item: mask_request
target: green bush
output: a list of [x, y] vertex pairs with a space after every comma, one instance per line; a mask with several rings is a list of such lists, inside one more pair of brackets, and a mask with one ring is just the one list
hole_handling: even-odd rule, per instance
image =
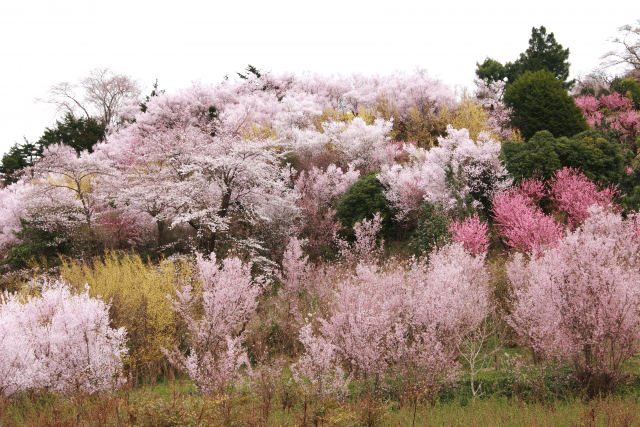
[[388, 237], [392, 237], [392, 219], [393, 215], [389, 207], [389, 203], [384, 194], [384, 187], [376, 177], [377, 171], [372, 171], [363, 176], [357, 181], [349, 187], [336, 206], [336, 216], [342, 223], [345, 228], [344, 235], [349, 239], [354, 239], [353, 226], [364, 219], [371, 220], [376, 213], [380, 213], [382, 220], [382, 234]]
[[527, 71], [519, 78], [508, 86], [504, 98], [505, 104], [513, 109], [511, 119], [513, 125], [519, 128], [524, 138], [528, 140], [540, 131], [547, 130], [556, 137], [571, 136], [588, 129], [586, 122], [579, 107], [576, 106], [573, 100], [563, 88], [562, 82], [556, 79], [553, 73], [546, 70], [541, 70], [534, 72]]
[[442, 247], [451, 240], [451, 235], [448, 230], [449, 222], [449, 218], [445, 212], [435, 205], [429, 202], [424, 202], [420, 210], [418, 224], [414, 233], [411, 244], [417, 253], [428, 256], [433, 251]]
[[608, 140], [598, 132], [591, 130], [577, 134], [570, 138], [565, 137], [555, 138], [549, 131], [540, 131], [527, 141], [508, 141], [503, 143], [501, 156], [509, 172], [516, 181], [537, 176], [547, 179], [551, 178], [556, 171], [563, 167], [571, 167], [580, 169], [588, 178], [606, 185], [620, 183], [624, 176], [625, 155], [620, 145]]
[[35, 223], [26, 221], [21, 219], [21, 230], [16, 232], [16, 236], [21, 242], [10, 249], [4, 262], [14, 269], [26, 268], [37, 264], [43, 266], [48, 266], [59, 265], [59, 255], [67, 255], [71, 252], [72, 246], [69, 240], [61, 236], [57, 233], [48, 231], [40, 227]]

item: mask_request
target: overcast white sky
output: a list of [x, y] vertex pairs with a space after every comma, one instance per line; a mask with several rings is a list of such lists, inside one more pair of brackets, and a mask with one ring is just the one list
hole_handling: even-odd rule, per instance
[[51, 107], [35, 100], [46, 97], [49, 86], [62, 81], [74, 81], [95, 68], [105, 68], [129, 75], [141, 83], [146, 95], [157, 78], [160, 88], [170, 92], [190, 86], [192, 82], [217, 83], [226, 75], [232, 78], [248, 64], [273, 73], [314, 71], [323, 74], [361, 72], [367, 74], [387, 74], [397, 70], [410, 71], [420, 66], [452, 87], [472, 87], [476, 62], [482, 62], [487, 56], [503, 62], [515, 60], [527, 47], [532, 27], [545, 26], [565, 48], [570, 48], [571, 75], [585, 74], [598, 65], [600, 56], [613, 46], [608, 40], [616, 34], [618, 27], [640, 18], [640, 8], [636, 2], [627, 0], [591, 1], [540, 0], [527, 2], [460, 0], [366, 0], [238, 0], [179, 1], [149, 0], [9, 0], [0, 7], [0, 154], [25, 138], [35, 142], [47, 127], [54, 126], [56, 117]]

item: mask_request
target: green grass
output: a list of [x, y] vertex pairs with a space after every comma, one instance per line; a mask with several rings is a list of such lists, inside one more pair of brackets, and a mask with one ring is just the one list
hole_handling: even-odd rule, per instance
[[[527, 401], [517, 397], [508, 397], [498, 394], [474, 400], [467, 399], [459, 392], [451, 398], [438, 400], [434, 404], [420, 403], [415, 407], [409, 404], [402, 405], [392, 400], [371, 399], [365, 396], [349, 399], [343, 402], [304, 401], [300, 395], [294, 408], [283, 411], [277, 398], [273, 403], [267, 426], [301, 426], [305, 425], [342, 426], [423, 426], [606, 426], [640, 426], [640, 400], [636, 393], [588, 401], [572, 398], [542, 402]], [[255, 395], [240, 390], [231, 396], [208, 398], [197, 395], [189, 381], [176, 380], [113, 394], [76, 398], [45, 394], [22, 395], [0, 401], [0, 427], [25, 426], [63, 427], [67, 426], [160, 427], [215, 426], [265, 426], [259, 400]]]

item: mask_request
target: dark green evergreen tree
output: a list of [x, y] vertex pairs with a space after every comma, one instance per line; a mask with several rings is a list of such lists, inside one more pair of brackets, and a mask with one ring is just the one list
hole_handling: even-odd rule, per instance
[[33, 165], [33, 162], [42, 155], [42, 148], [39, 146], [30, 142], [25, 137], [24, 144], [16, 144], [5, 154], [4, 154], [0, 163], [0, 176], [6, 186], [7, 185], [18, 181], [17, 173], [24, 168]]
[[481, 79], [487, 79], [490, 84], [496, 81], [503, 81], [507, 76], [507, 71], [504, 65], [497, 61], [491, 58], [486, 58], [482, 64], [476, 63], [476, 75]]
[[506, 77], [509, 85], [514, 82], [527, 71], [535, 72], [541, 70], [546, 70], [552, 73], [556, 79], [562, 82], [563, 87], [568, 90], [575, 84], [575, 80], [567, 81], [569, 74], [569, 49], [563, 49], [562, 45], [557, 42], [553, 33], [547, 34], [545, 26], [538, 28], [533, 27], [528, 49], [520, 55], [516, 61], [503, 64], [488, 57], [481, 65], [477, 63], [476, 74], [479, 78], [487, 78], [491, 81], [502, 80]]
[[390, 236], [392, 229], [392, 213], [389, 207], [389, 202], [384, 196], [384, 187], [376, 177], [377, 171], [372, 171], [362, 177], [349, 187], [336, 206], [336, 216], [346, 228], [345, 234], [347, 238], [354, 238], [353, 230], [353, 226], [364, 219], [371, 220], [376, 213], [380, 213], [382, 220], [382, 233], [387, 236]]
[[528, 139], [541, 130], [547, 130], [552, 133], [554, 137], [571, 136], [588, 129], [587, 125], [582, 113], [564, 88], [561, 81], [556, 79], [552, 72], [545, 70], [540, 70], [535, 72], [527, 71], [516, 81], [508, 85], [504, 97], [505, 104], [513, 109], [511, 120], [512, 124], [519, 128], [524, 138]]
[[524, 178], [536, 177], [547, 179], [551, 178], [557, 170], [563, 167], [577, 168], [591, 180], [599, 182], [604, 185], [617, 184], [623, 181], [626, 176], [624, 172], [625, 159], [623, 151], [619, 144], [610, 141], [604, 136], [596, 131], [591, 130], [580, 133], [569, 138], [565, 137], [555, 138], [549, 131], [540, 131], [527, 141], [508, 141], [503, 143], [501, 156], [509, 172], [517, 182]]
[[57, 121], [55, 128], [47, 128], [42, 136], [37, 143], [38, 147], [45, 148], [54, 144], [64, 144], [72, 147], [79, 153], [85, 150], [92, 151], [94, 145], [102, 140], [105, 134], [105, 126], [93, 118], [82, 118], [76, 119], [70, 114], [66, 114], [62, 121]]

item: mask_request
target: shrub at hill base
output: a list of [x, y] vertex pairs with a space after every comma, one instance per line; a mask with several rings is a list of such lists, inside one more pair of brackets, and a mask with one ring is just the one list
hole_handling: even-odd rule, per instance
[[635, 220], [623, 221], [620, 216], [598, 207], [591, 209], [591, 217], [578, 229], [559, 242], [555, 248], [549, 249], [528, 260], [518, 253], [506, 268], [514, 291], [514, 306], [508, 321], [520, 337], [521, 343], [531, 348], [537, 359], [549, 359], [571, 364], [578, 383], [587, 396], [592, 397], [614, 390], [623, 378], [623, 366], [640, 349], [640, 288], [639, 257], [640, 245]]
[[41, 287], [41, 296], [23, 298], [15, 294], [6, 294], [0, 297], [0, 395], [11, 395], [18, 392], [42, 390], [76, 394], [89, 394], [114, 390], [122, 384], [122, 358], [126, 352], [124, 328], [114, 329], [109, 326], [108, 305], [98, 299], [90, 298], [88, 292], [75, 295], [71, 292], [69, 285], [60, 281], [51, 282], [45, 281], [37, 284]]

